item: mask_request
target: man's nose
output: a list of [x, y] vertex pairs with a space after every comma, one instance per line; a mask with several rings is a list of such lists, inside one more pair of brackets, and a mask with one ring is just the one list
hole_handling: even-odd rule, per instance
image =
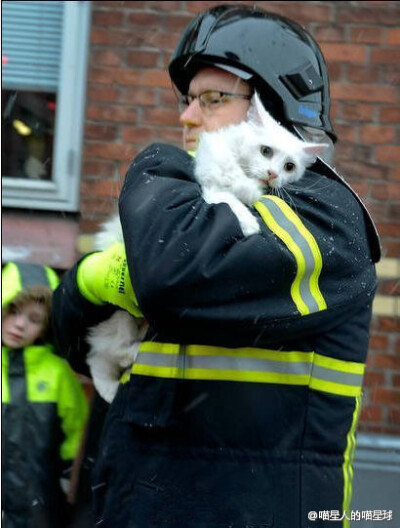
[[201, 121], [201, 117], [202, 115], [199, 101], [196, 97], [183, 111], [180, 115], [179, 120], [182, 125], [199, 125]]

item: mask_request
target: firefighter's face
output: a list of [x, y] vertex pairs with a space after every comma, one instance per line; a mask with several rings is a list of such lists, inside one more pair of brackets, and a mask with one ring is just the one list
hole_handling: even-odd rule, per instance
[[11, 307], [8, 313], [4, 317], [2, 323], [2, 343], [11, 348], [23, 348], [35, 342], [43, 333], [45, 329], [47, 318], [45, 306], [35, 302], [31, 302], [19, 308], [15, 307]]
[[[201, 133], [214, 131], [229, 125], [236, 124], [245, 120], [250, 102], [251, 88], [247, 83], [231, 73], [212, 67], [208, 67], [199, 71], [191, 81], [186, 100], [180, 115], [180, 122], [183, 126], [183, 146], [185, 150], [196, 150], [198, 140]], [[220, 95], [221, 92], [229, 95]]]

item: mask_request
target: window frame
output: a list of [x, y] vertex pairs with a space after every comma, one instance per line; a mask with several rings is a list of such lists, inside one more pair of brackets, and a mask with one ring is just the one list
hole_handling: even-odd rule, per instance
[[[53, 151], [53, 162], [52, 179], [48, 181], [42, 181], [2, 176], [2, 207], [9, 207], [74, 212], [79, 209], [79, 192], [85, 113], [91, 8], [90, 1], [66, 1], [64, 5], [63, 28], [60, 73], [56, 96], [56, 112]], [[2, 89], [13, 89], [3, 85]]]

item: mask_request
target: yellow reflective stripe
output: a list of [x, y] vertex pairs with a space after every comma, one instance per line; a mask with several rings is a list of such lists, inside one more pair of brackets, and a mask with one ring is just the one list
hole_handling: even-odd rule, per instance
[[[343, 498], [342, 512], [346, 512], [348, 516], [351, 502], [352, 494], [353, 470], [352, 464], [356, 445], [356, 439], [355, 434], [361, 407], [361, 394], [355, 398], [355, 405], [352, 422], [351, 426], [347, 435], [347, 444], [344, 456], [344, 460], [342, 468], [343, 472], [343, 479], [344, 483]], [[344, 516], [342, 528], [350, 528], [350, 521]]]
[[140, 344], [139, 349], [140, 352], [154, 352], [168, 354], [175, 354], [179, 353], [180, 348], [180, 344], [168, 343], [164, 343], [149, 341], [145, 341]]
[[290, 208], [286, 202], [276, 196], [269, 196], [268, 198], [278, 204], [284, 213], [296, 226], [299, 231], [307, 241], [308, 243], [314, 258], [314, 264], [315, 266], [310, 278], [310, 288], [320, 310], [323, 310], [327, 308], [325, 300], [319, 288], [318, 280], [322, 269], [322, 256], [318, 245], [313, 235], [306, 227], [298, 215]]
[[348, 361], [340, 360], [317, 354], [315, 354], [314, 362], [315, 364], [329, 369], [341, 371], [350, 373], [363, 375], [365, 368], [365, 364]]
[[[150, 342], [143, 342], [139, 348], [139, 353], [131, 372], [134, 374], [177, 379], [204, 379], [304, 385], [316, 390], [328, 393], [354, 397], [360, 395], [365, 365], [331, 358], [313, 352], [293, 351], [284, 352], [258, 348], [233, 348], [197, 345], [187, 345], [183, 347], [177, 344]], [[123, 383], [130, 378], [124, 376]]]
[[283, 241], [295, 258], [297, 266], [297, 270], [295, 279], [291, 287], [291, 296], [300, 314], [303, 315], [310, 313], [308, 306], [303, 301], [300, 294], [300, 283], [305, 271], [305, 261], [300, 249], [287, 232], [282, 228], [279, 225], [274, 219], [269, 210], [261, 202], [257, 202], [253, 205], [258, 211], [267, 225], [271, 230], [274, 233]]
[[[304, 315], [328, 308], [319, 288], [319, 278], [322, 268], [322, 256], [315, 238], [305, 226], [298, 215], [281, 199], [276, 196], [264, 195], [261, 200], [253, 204], [260, 214], [267, 225], [285, 244], [294, 256], [297, 266], [297, 271], [295, 279], [291, 287], [291, 296], [299, 312]], [[275, 207], [270, 207], [272, 202]]]

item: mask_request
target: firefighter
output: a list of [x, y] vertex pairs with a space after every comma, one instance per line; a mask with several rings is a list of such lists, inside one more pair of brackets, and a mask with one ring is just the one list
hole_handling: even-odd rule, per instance
[[[129, 168], [119, 202], [125, 246], [117, 243], [110, 249], [85, 256], [67, 275], [56, 295], [55, 308], [59, 324], [58, 336], [74, 365], [83, 365], [86, 348], [83, 337], [88, 324], [107, 318], [114, 304], [147, 319], [150, 328], [128, 377], [124, 375], [107, 417], [93, 484], [96, 521], [104, 527], [170, 528], [253, 527], [301, 528], [309, 526], [308, 512], [333, 511], [338, 520], [351, 505], [352, 461], [368, 344], [372, 302], [376, 287], [375, 263], [380, 257], [379, 241], [371, 217], [350, 187], [320, 158], [301, 180], [286, 190], [286, 200], [269, 191], [251, 208], [262, 232], [245, 238], [235, 216], [226, 204], [206, 204], [193, 175], [193, 158], [181, 148], [156, 143], [139, 154]], [[249, 102], [247, 96], [256, 88], [267, 110], [289, 130], [306, 139], [337, 140], [329, 116], [330, 97], [326, 65], [318, 45], [306, 31], [292, 21], [257, 8], [234, 4], [214, 7], [198, 15], [184, 32], [170, 62], [169, 75], [186, 104], [181, 115], [186, 149], [194, 150], [200, 133], [245, 120]], [[317, 518], [311, 526], [322, 527], [325, 521]], [[329, 526], [342, 525], [342, 521], [329, 520]]]
[[69, 471], [80, 446], [81, 438], [88, 412], [88, 405], [79, 381], [65, 359], [55, 355], [49, 337], [52, 291], [58, 284], [58, 276], [50, 267], [31, 264], [18, 264], [10, 262], [2, 270], [2, 448], [2, 527], [7, 528], [59, 528], [65, 525], [66, 499], [61, 483], [68, 480]]

